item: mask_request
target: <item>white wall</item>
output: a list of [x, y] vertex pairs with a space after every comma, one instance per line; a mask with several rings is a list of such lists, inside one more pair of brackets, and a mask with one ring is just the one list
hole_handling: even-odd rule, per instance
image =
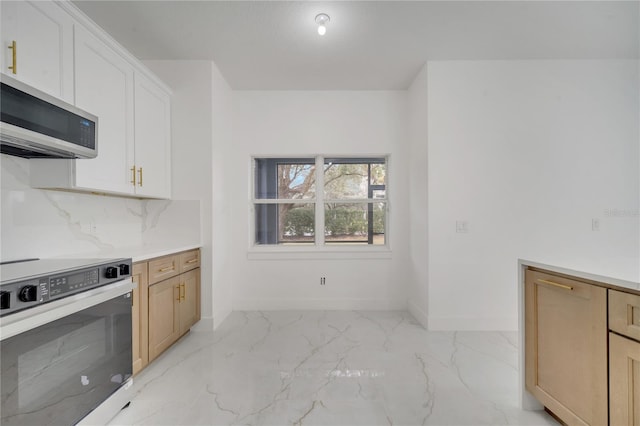
[[[229, 152], [229, 181], [228, 194], [234, 216], [232, 227], [233, 243], [230, 247], [234, 273], [233, 310], [272, 309], [406, 309], [408, 269], [408, 158], [406, 92], [328, 91], [238, 91], [234, 94], [233, 143]], [[390, 223], [388, 232], [392, 254], [388, 259], [354, 259], [340, 254], [329, 258], [315, 257], [304, 259], [283, 256], [278, 260], [264, 260], [248, 259], [250, 212], [250, 159], [252, 155], [312, 155], [317, 154], [354, 155], [390, 153], [389, 175]], [[326, 286], [319, 286], [319, 276], [326, 276]]]
[[[639, 217], [638, 213], [640, 188], [639, 163], [638, 93], [639, 77], [637, 61], [461, 61], [457, 62], [429, 62], [427, 69], [428, 91], [428, 140], [429, 326], [433, 329], [517, 329], [517, 257], [636, 280], [640, 279]], [[456, 220], [468, 221], [469, 233], [456, 233]], [[600, 232], [592, 231], [592, 218], [600, 219]], [[627, 213], [618, 216], [606, 215], [615, 209]]]
[[199, 200], [199, 224], [201, 244], [201, 310], [202, 320], [198, 327], [211, 328], [213, 323], [212, 258], [212, 164], [212, 63], [208, 61], [148, 61], [144, 63], [172, 89], [171, 127], [172, 133], [172, 199]]
[[231, 311], [232, 279], [228, 247], [230, 239], [229, 224], [232, 210], [226, 200], [227, 186], [225, 170], [228, 166], [226, 151], [231, 147], [232, 90], [213, 62], [207, 61], [145, 61], [147, 65], [172, 88], [172, 159], [173, 199], [200, 200], [200, 223], [202, 248], [201, 271], [201, 310], [203, 319], [198, 328], [216, 328]]
[[410, 249], [410, 270], [408, 300], [408, 308], [412, 314], [424, 327], [428, 327], [428, 258], [427, 183], [427, 159], [428, 113], [427, 109], [428, 97], [428, 91], [427, 66], [425, 65], [415, 78], [408, 90], [408, 136], [410, 157], [409, 168], [409, 189], [410, 193], [409, 206], [409, 217], [410, 231], [409, 235]]
[[233, 114], [233, 91], [214, 63], [212, 69], [213, 122], [212, 171], [212, 210], [213, 274], [213, 313], [214, 327], [218, 327], [232, 311], [233, 283], [230, 249], [234, 237], [231, 231], [233, 216], [232, 206], [228, 201], [229, 191], [232, 187], [229, 174], [232, 167], [228, 160], [231, 149]]

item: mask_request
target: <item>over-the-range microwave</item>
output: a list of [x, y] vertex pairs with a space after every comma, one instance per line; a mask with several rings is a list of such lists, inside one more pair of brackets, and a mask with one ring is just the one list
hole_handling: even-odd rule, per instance
[[26, 158], [95, 158], [97, 154], [97, 139], [98, 117], [8, 76], [0, 74], [1, 91], [0, 98], [0, 152]]

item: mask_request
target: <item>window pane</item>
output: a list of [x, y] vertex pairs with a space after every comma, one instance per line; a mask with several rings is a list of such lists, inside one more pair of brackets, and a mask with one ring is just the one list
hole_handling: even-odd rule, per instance
[[378, 202], [373, 203], [329, 203], [325, 204], [325, 239], [326, 243], [343, 243], [362, 244], [385, 245], [385, 233], [386, 203]]
[[364, 164], [347, 164], [325, 163], [324, 178], [324, 194], [327, 199], [333, 199], [368, 198], [368, 165]]
[[359, 199], [374, 198], [373, 193], [374, 190], [384, 190], [386, 182], [386, 164], [384, 158], [326, 158], [324, 166], [324, 193], [326, 198], [335, 200], [344, 199]]
[[256, 204], [255, 207], [255, 243], [259, 245], [272, 244], [298, 244], [302, 243], [315, 244], [315, 204], [311, 203], [297, 204], [288, 203], [286, 204]]
[[384, 189], [373, 189], [372, 192], [372, 198], [375, 199], [384, 199], [386, 196], [386, 190]]
[[382, 163], [380, 164], [371, 164], [371, 185], [386, 185], [386, 163]]
[[298, 159], [268, 158], [270, 159], [255, 159], [255, 199], [311, 199], [315, 198], [315, 162], [314, 158]]

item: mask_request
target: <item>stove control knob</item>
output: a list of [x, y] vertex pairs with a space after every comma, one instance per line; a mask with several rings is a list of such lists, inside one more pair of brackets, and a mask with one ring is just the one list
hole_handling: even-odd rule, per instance
[[124, 275], [129, 275], [130, 273], [130, 266], [127, 264], [120, 264], [119, 267], [119, 272], [121, 276]]
[[37, 300], [37, 286], [33, 285], [28, 285], [21, 288], [18, 295], [18, 299], [23, 302], [32, 302]]
[[105, 269], [105, 277], [109, 279], [119, 278], [119, 271], [118, 267], [110, 266]]
[[1, 292], [0, 293], [0, 309], [9, 309], [10, 307], [10, 292], [8, 291], [3, 291]]

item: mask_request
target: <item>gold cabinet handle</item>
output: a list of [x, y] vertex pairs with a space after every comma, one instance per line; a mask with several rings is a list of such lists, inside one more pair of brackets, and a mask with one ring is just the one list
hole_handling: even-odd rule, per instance
[[174, 287], [174, 292], [175, 294], [175, 289], [179, 290], [178, 291], [178, 296], [176, 300], [179, 301], [181, 300], [180, 287], [178, 286], [176, 287]]
[[142, 187], [143, 185], [143, 170], [141, 166], [138, 170], [139, 176], [139, 186]]
[[135, 169], [136, 171], [135, 165], [130, 169], [132, 173], [132, 180], [130, 181], [133, 185], [134, 187], [136, 184], [136, 174]]
[[167, 267], [159, 269], [158, 272], [166, 272], [174, 269], [174, 267], [172, 266], [168, 267]]
[[191, 260], [190, 260], [185, 263], [187, 264], [192, 264], [197, 262], [199, 260], [196, 258]]
[[185, 300], [186, 294], [186, 284], [182, 283], [184, 284], [180, 284], [180, 300]]
[[557, 287], [567, 290], [573, 290], [573, 287], [568, 285], [562, 284], [547, 280], [542, 279], [538, 279], [539, 282]]
[[17, 44], [15, 40], [13, 40], [11, 45], [8, 46], [9, 49], [12, 49], [12, 65], [7, 68], [11, 70], [13, 74], [17, 74]]

